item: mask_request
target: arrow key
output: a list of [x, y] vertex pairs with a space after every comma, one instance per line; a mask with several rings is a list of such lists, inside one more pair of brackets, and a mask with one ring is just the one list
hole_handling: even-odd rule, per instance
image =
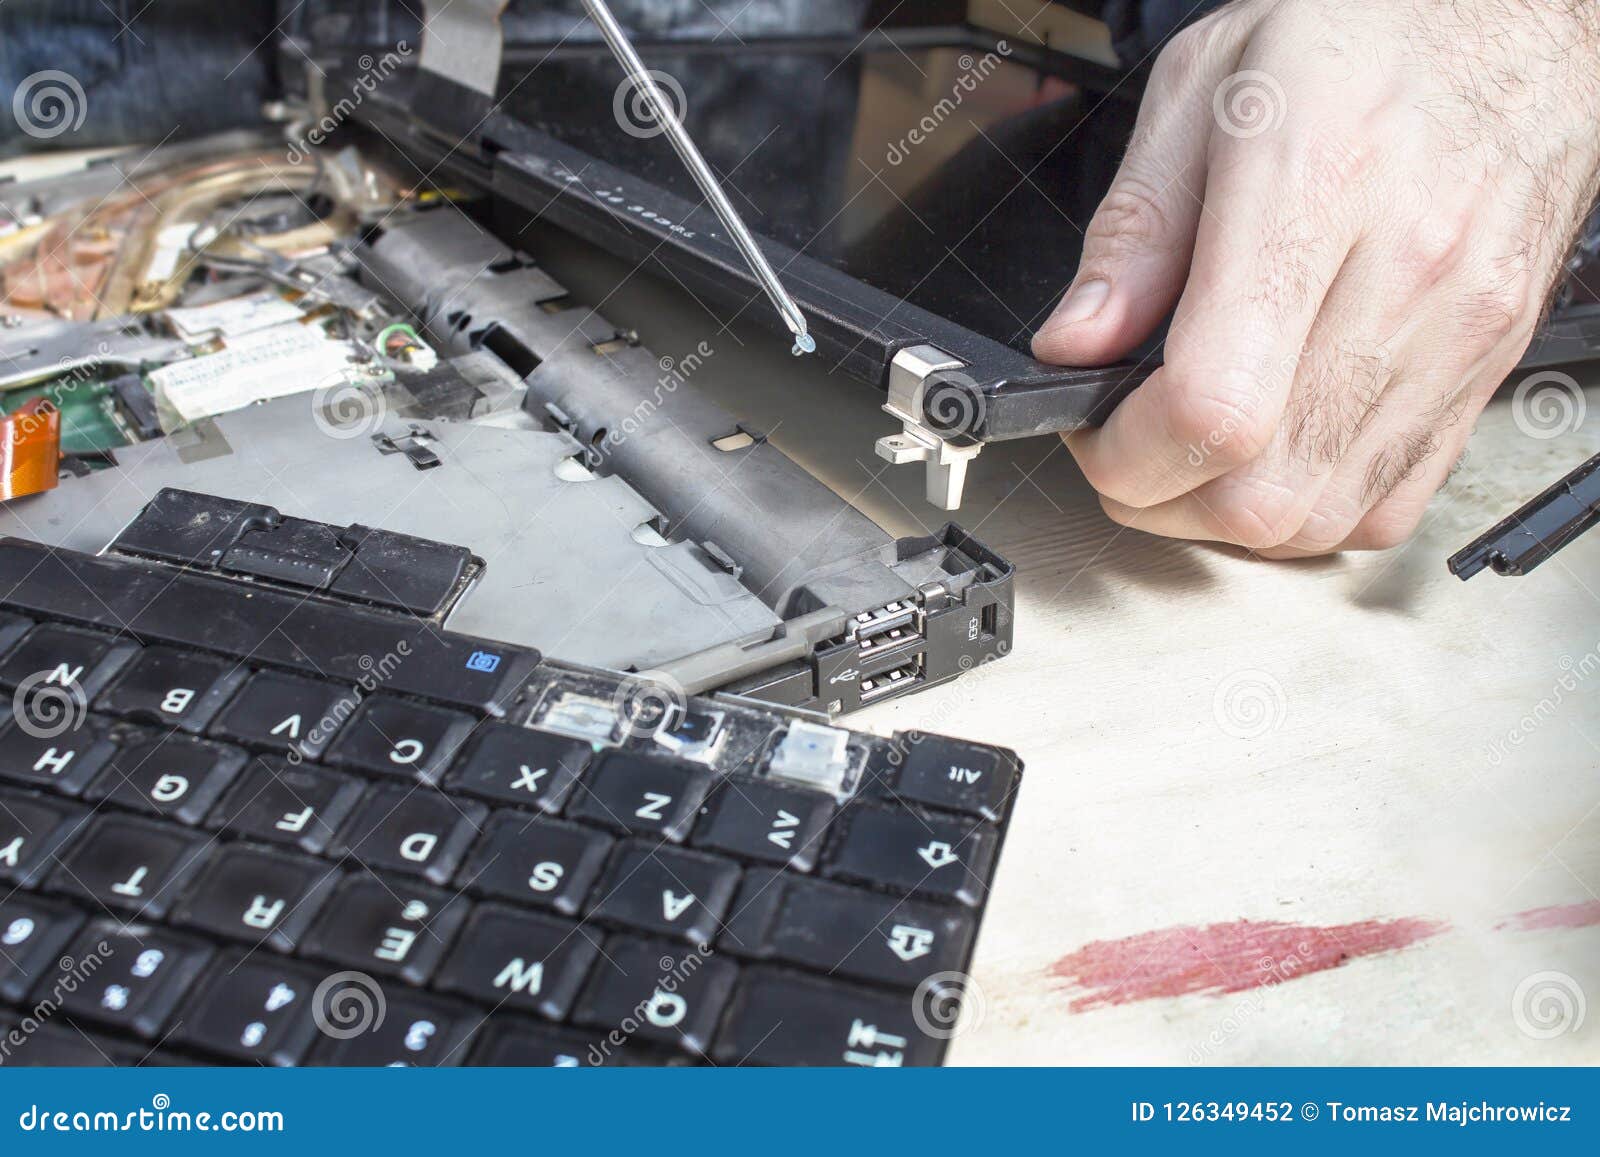
[[840, 815], [823, 865], [827, 875], [874, 885], [903, 895], [912, 893], [938, 899], [955, 900], [974, 908], [983, 902], [994, 857], [995, 833], [989, 826], [948, 816], [921, 815], [910, 811], [857, 803]]
[[615, 853], [608, 872], [594, 892], [597, 899], [588, 914], [601, 923], [634, 928], [678, 938], [698, 944], [710, 943], [715, 937], [739, 883], [740, 872], [737, 864], [714, 856], [668, 847], [657, 847], [654, 841], [629, 841]]
[[764, 968], [744, 969], [710, 1056], [719, 1065], [832, 1066], [893, 1067], [939, 1064], [950, 1032], [935, 1034], [906, 993], [892, 993]]
[[748, 871], [718, 947], [746, 958], [803, 966], [832, 976], [913, 989], [929, 976], [960, 969], [967, 958], [974, 932], [974, 916], [961, 907], [911, 900], [788, 873], [760, 869]]

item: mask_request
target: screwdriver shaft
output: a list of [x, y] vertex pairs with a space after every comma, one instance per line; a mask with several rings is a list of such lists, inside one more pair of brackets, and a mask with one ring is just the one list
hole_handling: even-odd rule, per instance
[[643, 96], [652, 114], [784, 321], [795, 340], [793, 354], [813, 352], [816, 347], [801, 309], [785, 289], [752, 235], [725, 194], [718, 179], [690, 137], [668, 99], [603, 0], [583, 0], [586, 9], [631, 82]]

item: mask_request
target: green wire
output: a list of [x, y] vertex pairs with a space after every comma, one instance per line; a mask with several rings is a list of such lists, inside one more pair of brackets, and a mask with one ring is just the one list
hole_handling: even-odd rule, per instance
[[408, 323], [394, 323], [381, 330], [376, 336], [374, 341], [379, 353], [385, 356], [386, 340], [389, 334], [396, 331], [404, 332], [419, 346], [424, 345], [420, 337]]

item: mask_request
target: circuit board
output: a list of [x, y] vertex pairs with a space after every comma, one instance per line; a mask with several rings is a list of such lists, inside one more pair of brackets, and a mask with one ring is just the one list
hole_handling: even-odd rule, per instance
[[69, 456], [82, 455], [91, 457], [129, 444], [132, 440], [119, 420], [108, 383], [98, 380], [81, 380], [70, 377], [40, 387], [24, 388], [0, 393], [0, 406], [6, 414], [13, 414], [28, 402], [41, 397], [48, 399], [60, 412], [61, 454]]

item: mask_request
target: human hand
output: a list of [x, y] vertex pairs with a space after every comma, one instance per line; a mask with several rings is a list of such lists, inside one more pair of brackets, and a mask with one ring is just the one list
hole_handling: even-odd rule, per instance
[[1239, 0], [1178, 34], [1156, 61], [1125, 162], [1089, 227], [1074, 285], [1032, 341], [1036, 357], [1059, 364], [1096, 365], [1127, 355], [1177, 304], [1162, 367], [1120, 404], [1102, 428], [1066, 434], [1067, 444], [1113, 520], [1164, 535], [1238, 543], [1273, 558], [1393, 546], [1408, 538], [1464, 448], [1478, 414], [1524, 352], [1584, 216], [1600, 190], [1600, 7], [1591, 0]]

